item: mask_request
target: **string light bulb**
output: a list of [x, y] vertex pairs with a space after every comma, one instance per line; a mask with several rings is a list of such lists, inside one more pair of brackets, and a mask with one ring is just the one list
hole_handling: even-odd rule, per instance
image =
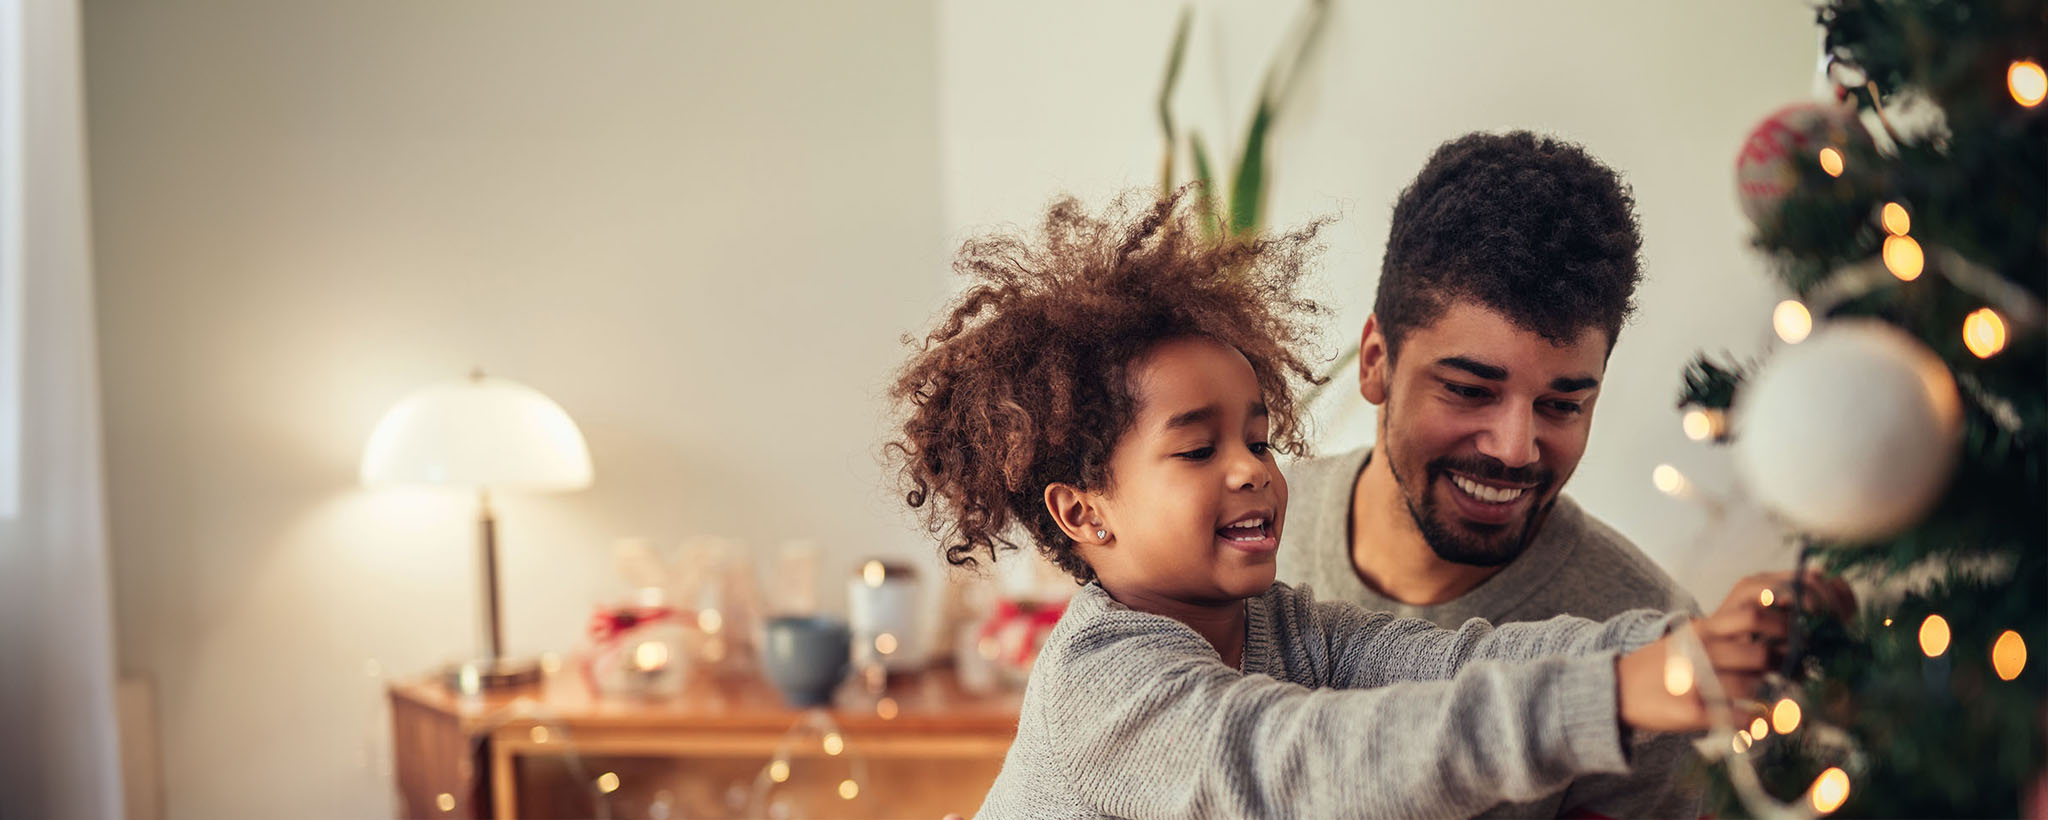
[[437, 807], [444, 813], [453, 811], [456, 805], [456, 801], [453, 794], [444, 792], [437, 795], [436, 800]]
[[899, 704], [893, 698], [883, 697], [877, 703], [876, 710], [879, 717], [884, 720], [893, 720], [900, 714]]
[[1810, 790], [1810, 801], [1814, 809], [1822, 814], [1829, 814], [1840, 808], [1846, 801], [1851, 787], [1847, 774], [1840, 767], [1829, 767], [1818, 776]]
[[862, 574], [862, 579], [865, 585], [871, 588], [880, 588], [886, 579], [886, 566], [878, 560], [870, 560], [863, 565]]
[[1831, 177], [1840, 177], [1845, 169], [1844, 159], [1840, 151], [1833, 147], [1826, 147], [1821, 149], [1818, 156], [1820, 168]]
[[1772, 589], [1766, 588], [1761, 591], [1759, 598], [1759, 603], [1762, 607], [1769, 608], [1775, 603], [1776, 597]]
[[1995, 311], [1988, 307], [1969, 313], [1963, 324], [1962, 335], [1967, 348], [1979, 358], [1988, 358], [1998, 353], [2005, 347], [2007, 339], [2007, 327], [2002, 317]]
[[2006, 681], [2014, 680], [2024, 668], [2028, 656], [2023, 638], [2015, 631], [2006, 629], [1998, 638], [1992, 648], [1992, 662], [1994, 670], [2000, 679]]
[[1688, 484], [1683, 474], [1674, 467], [1668, 464], [1659, 464], [1653, 470], [1652, 476], [1653, 484], [1658, 490], [1672, 497], [1679, 497], [1685, 494]]
[[825, 753], [829, 756], [836, 756], [841, 754], [844, 750], [844, 741], [842, 736], [836, 733], [830, 733], [824, 736], [822, 743], [822, 747]]
[[768, 773], [771, 780], [776, 783], [786, 782], [790, 776], [790, 770], [789, 763], [782, 759], [775, 759], [769, 766]]
[[1753, 720], [1750, 725], [1748, 731], [1753, 738], [1760, 739], [1767, 736], [1769, 732], [1768, 722], [1763, 717], [1758, 717]]
[[536, 725], [531, 728], [530, 733], [530, 737], [533, 743], [538, 744], [545, 744], [549, 742], [550, 738], [550, 732], [546, 726]]
[[699, 627], [707, 635], [718, 633], [722, 629], [723, 621], [722, 614], [716, 609], [708, 608], [700, 611], [698, 618]]
[[1690, 658], [1682, 654], [1672, 654], [1666, 659], [1664, 685], [1667, 692], [1674, 697], [1686, 695], [1692, 690], [1694, 683], [1694, 669]]
[[1693, 408], [1682, 415], [1682, 429], [1687, 438], [1694, 441], [1702, 441], [1718, 438], [1724, 434], [1726, 428], [1725, 413], [1721, 410], [1710, 408]]
[[1882, 249], [1882, 256], [1887, 269], [1896, 277], [1902, 281], [1912, 281], [1918, 278], [1924, 269], [1924, 253], [1918, 242], [1909, 236], [1894, 235], [1886, 237]]
[[1902, 205], [1896, 202], [1888, 202], [1881, 208], [1881, 223], [1888, 233], [1895, 236], [1905, 236], [1910, 230], [1911, 222], [1910, 215]]
[[841, 798], [845, 800], [853, 800], [859, 794], [859, 787], [856, 781], [849, 778], [841, 782], [838, 787], [838, 793]]
[[1771, 726], [1778, 734], [1785, 735], [1789, 734], [1799, 726], [1802, 718], [1802, 710], [1798, 703], [1789, 698], [1780, 700], [1773, 709], [1771, 715]]
[[596, 779], [596, 785], [600, 792], [605, 794], [609, 794], [617, 790], [620, 785], [620, 777], [614, 772], [605, 772]]
[[874, 646], [878, 654], [887, 655], [892, 654], [898, 649], [899, 643], [897, 638], [891, 633], [884, 632], [877, 635], [874, 640]]
[[1788, 344], [1797, 344], [1809, 336], [1812, 329], [1812, 317], [1804, 304], [1797, 300], [1786, 300], [1780, 302], [1773, 310], [1772, 319], [1773, 327], [1777, 335]]
[[1946, 652], [1951, 642], [1951, 633], [1950, 626], [1943, 617], [1937, 614], [1931, 614], [1923, 621], [1918, 634], [1919, 644], [1924, 654], [1930, 658], [1938, 657]]
[[1737, 730], [1734, 734], [1732, 742], [1733, 751], [1738, 754], [1745, 753], [1753, 744], [1753, 739], [1749, 732], [1745, 730]]
[[2013, 61], [2009, 66], [2007, 75], [2008, 89], [2012, 96], [2021, 106], [2031, 108], [2040, 104], [2048, 95], [2048, 74], [2040, 64], [2030, 59]]

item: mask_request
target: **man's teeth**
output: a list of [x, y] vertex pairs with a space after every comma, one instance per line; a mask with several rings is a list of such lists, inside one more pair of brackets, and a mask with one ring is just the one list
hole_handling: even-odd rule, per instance
[[1452, 475], [1451, 479], [1456, 486], [1468, 494], [1482, 501], [1490, 503], [1504, 503], [1517, 499], [1525, 490], [1520, 488], [1512, 489], [1502, 489], [1486, 486], [1457, 475]]

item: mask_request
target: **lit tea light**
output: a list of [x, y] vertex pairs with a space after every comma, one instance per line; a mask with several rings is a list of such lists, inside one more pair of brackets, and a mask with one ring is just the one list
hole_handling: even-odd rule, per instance
[[1945, 619], [1937, 614], [1931, 614], [1923, 621], [1918, 634], [1919, 644], [1924, 654], [1930, 658], [1937, 657], [1945, 653], [1951, 642], [1951, 630]]
[[1786, 300], [1780, 302], [1774, 309], [1772, 314], [1773, 328], [1777, 335], [1788, 344], [1797, 344], [1809, 336], [1813, 326], [1811, 315], [1804, 304], [1796, 300]]
[[1787, 698], [1779, 701], [1773, 709], [1771, 715], [1771, 726], [1778, 734], [1788, 735], [1798, 727], [1802, 718], [1802, 710], [1798, 703]]
[[2023, 638], [2015, 631], [2006, 629], [1996, 640], [1992, 649], [1993, 668], [2001, 680], [2010, 681], [2015, 679], [2024, 668], [2028, 656]]
[[1810, 801], [1815, 810], [1823, 814], [1831, 813], [1838, 809], [1846, 802], [1850, 789], [1848, 775], [1838, 767], [1830, 767], [1819, 775], [1810, 790]]

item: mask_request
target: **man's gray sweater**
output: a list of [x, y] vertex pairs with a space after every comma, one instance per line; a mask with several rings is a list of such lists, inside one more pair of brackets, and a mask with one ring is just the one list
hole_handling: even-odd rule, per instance
[[1314, 602], [1309, 591], [1278, 584], [1246, 602], [1246, 641], [1240, 668], [1230, 668], [1204, 637], [1174, 619], [1127, 609], [1093, 583], [1078, 591], [1035, 662], [1022, 707], [1018, 733], [979, 818], [1317, 817], [1446, 817], [1467, 815], [1505, 800], [1527, 800], [1553, 792], [1578, 776], [1629, 770], [1617, 711], [1616, 656], [1661, 637], [1678, 617], [1650, 611], [1626, 613], [1602, 624], [1570, 617], [1497, 627], [1474, 621], [1454, 631], [1338, 602]]

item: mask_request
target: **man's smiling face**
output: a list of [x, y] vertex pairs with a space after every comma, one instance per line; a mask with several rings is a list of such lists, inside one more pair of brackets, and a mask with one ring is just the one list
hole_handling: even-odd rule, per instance
[[1499, 566], [1511, 562], [1526, 549], [1583, 454], [1610, 344], [1605, 330], [1585, 327], [1563, 345], [1513, 323], [1504, 315], [1473, 303], [1453, 303], [1430, 325], [1408, 329], [1400, 338], [1397, 356], [1387, 356], [1382, 327], [1368, 324], [1360, 392], [1380, 408], [1379, 438], [1372, 458], [1387, 459], [1410, 514], [1432, 550], [1445, 561], [1476, 566]]

